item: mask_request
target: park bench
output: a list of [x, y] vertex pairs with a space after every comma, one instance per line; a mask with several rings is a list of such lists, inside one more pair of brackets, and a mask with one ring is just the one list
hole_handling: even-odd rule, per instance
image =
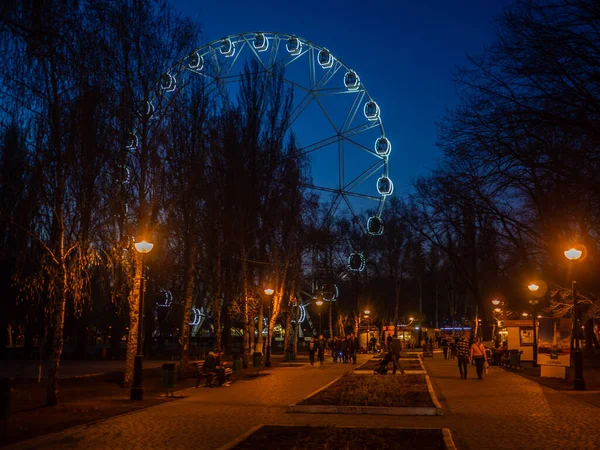
[[[204, 361], [198, 361], [194, 363], [196, 370], [197, 378], [196, 387], [198, 387], [202, 377], [206, 378], [206, 386], [211, 386], [214, 379], [217, 374], [215, 371], [211, 371], [207, 372], [204, 369]], [[226, 381], [230, 381], [231, 376], [233, 372], [231, 368], [225, 366], [224, 373]]]

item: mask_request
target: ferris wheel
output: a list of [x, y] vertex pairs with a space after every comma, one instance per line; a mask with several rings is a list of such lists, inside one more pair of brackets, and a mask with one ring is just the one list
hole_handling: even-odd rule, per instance
[[297, 151], [306, 156], [311, 168], [311, 180], [304, 188], [315, 194], [327, 210], [327, 218], [337, 216], [351, 218], [367, 233], [377, 236], [383, 232], [382, 213], [386, 197], [393, 193], [393, 185], [388, 172], [388, 160], [392, 146], [385, 132], [379, 106], [369, 94], [358, 72], [348, 67], [328, 49], [292, 34], [265, 32], [248, 32], [228, 36], [200, 47], [176, 62], [161, 78], [147, 104], [148, 116], [157, 115], [179, 91], [200, 80], [217, 108], [236, 98], [249, 62], [253, 62], [256, 74], [272, 77], [279, 73], [292, 95], [288, 133], [294, 135]]

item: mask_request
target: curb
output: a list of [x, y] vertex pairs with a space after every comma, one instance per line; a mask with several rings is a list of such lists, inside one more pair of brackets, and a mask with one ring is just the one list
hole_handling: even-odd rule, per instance
[[[346, 373], [345, 373], [336, 378], [332, 381], [324, 386], [312, 392], [303, 398], [297, 403], [299, 403], [315, 395], [323, 390], [324, 390], [336, 382], [341, 378], [346, 375], [348, 374]], [[288, 406], [288, 410], [285, 412], [290, 412], [289, 408], [293, 406], [297, 406], [294, 404]]]
[[331, 414], [358, 414], [381, 415], [408, 416], [431, 416], [440, 415], [439, 411], [437, 407], [388, 407], [366, 406], [341, 406], [319, 405], [290, 405], [287, 409], [287, 413]]
[[434, 404], [436, 409], [436, 415], [443, 415], [443, 410], [441, 405], [436, 395], [429, 377], [428, 375], [425, 375], [425, 378], [427, 385], [429, 393]]
[[[233, 449], [247, 439], [251, 435], [266, 425], [264, 424], [258, 424], [246, 432], [224, 445], [218, 448], [217, 450], [229, 450]], [[444, 437], [444, 442], [446, 442], [445, 439], [445, 434]]]
[[445, 443], [447, 450], [457, 450], [457, 448], [454, 443], [450, 429], [446, 428], [442, 429], [444, 443]]

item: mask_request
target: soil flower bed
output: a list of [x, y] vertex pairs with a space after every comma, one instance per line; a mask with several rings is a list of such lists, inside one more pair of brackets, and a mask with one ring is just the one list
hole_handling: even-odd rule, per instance
[[298, 405], [362, 406], [393, 407], [434, 407], [424, 375], [386, 376], [345, 375], [331, 385], [299, 403]]
[[353, 450], [376, 449], [381, 450], [426, 448], [431, 449], [446, 449], [442, 429], [408, 429], [386, 428], [356, 428], [330, 427], [263, 426], [237, 445], [229, 448], [240, 449], [261, 449], [286, 450], [290, 449], [299, 450], [310, 450], [318, 448], [332, 450], [336, 449]]
[[[400, 359], [400, 367], [404, 370], [422, 370], [419, 360], [415, 359]], [[381, 359], [373, 358], [362, 365], [355, 370], [363, 370], [372, 371], [381, 364]], [[392, 363], [388, 363], [388, 369], [392, 369], [393, 365]]]

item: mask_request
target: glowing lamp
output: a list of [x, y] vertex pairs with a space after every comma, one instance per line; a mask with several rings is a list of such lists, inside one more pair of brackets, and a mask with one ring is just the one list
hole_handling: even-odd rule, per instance
[[364, 312], [365, 315], [369, 315], [370, 314], [370, 310], [366, 309]]
[[531, 283], [528, 287], [529, 290], [533, 292], [537, 291], [539, 288], [539, 286], [537, 284], [533, 283]]
[[496, 313], [500, 313], [502, 311], [501, 308], [495, 308], [494, 310]]
[[274, 291], [274, 290], [270, 288], [266, 288], [265, 290], [264, 288], [264, 293], [267, 295], [273, 295]]
[[414, 321], [414, 318], [412, 317], [409, 318], [410, 321]]
[[323, 305], [324, 302], [323, 301], [320, 297], [316, 302], [317, 305], [319, 306]]
[[527, 317], [529, 315], [527, 314], [529, 313], [526, 312], [522, 313], [523, 318], [524, 317]]
[[583, 252], [574, 248], [572, 248], [564, 252], [565, 257], [570, 260], [573, 261], [577, 260], [581, 257]]
[[497, 306], [498, 304], [499, 306], [500, 302], [498, 299], [494, 299], [493, 301], [492, 299], [492, 304]]
[[136, 249], [139, 253], [145, 254], [150, 252], [153, 248], [154, 244], [144, 241], [140, 241], [142, 242], [136, 242], [134, 245]]

